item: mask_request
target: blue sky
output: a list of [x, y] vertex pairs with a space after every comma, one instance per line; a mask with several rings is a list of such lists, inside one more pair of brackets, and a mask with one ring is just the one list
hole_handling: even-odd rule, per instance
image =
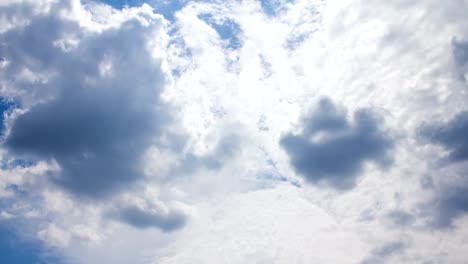
[[40, 257], [39, 255], [41, 251], [40, 246], [30, 242], [21, 243], [16, 236], [14, 231], [9, 230], [2, 225], [2, 227], [0, 230], [0, 254], [4, 263], [18, 263], [22, 264], [31, 263], [36, 263], [40, 261]]
[[105, 0], [101, 2], [103, 2], [108, 4], [116, 8], [122, 9], [124, 6], [136, 6], [140, 5], [145, 2], [144, 1], [136, 0]]
[[6, 263], [29, 264], [33, 263], [36, 264], [53, 264], [66, 263], [58, 257], [45, 252], [43, 244], [39, 241], [31, 241], [28, 239], [18, 237], [17, 233], [9, 224], [4, 222], [0, 222], [0, 254], [2, 263]]
[[1, 117], [0, 124], [0, 131], [3, 131], [4, 127], [4, 114], [9, 111], [13, 108], [17, 107], [15, 103], [11, 100], [1, 97], [0, 98], [0, 113]]
[[153, 0], [149, 1], [137, 0], [102, 0], [101, 1], [119, 9], [123, 8], [125, 6], [139, 6], [143, 4], [143, 3], [147, 3], [151, 5], [155, 9], [157, 13], [164, 15], [165, 18], [169, 20], [174, 20], [174, 14], [184, 6], [189, 0], [173, 0], [169, 1], [163, 0]]
[[[186, 0], [154, 0], [150, 1], [136, 0], [99, 0], [116, 8], [122, 8], [125, 6], [138, 6], [145, 2], [149, 4], [155, 8], [157, 12], [163, 14], [168, 20], [173, 20], [173, 16], [175, 12], [179, 10], [188, 3], [194, 1]], [[261, 0], [260, 2], [263, 10], [267, 15], [272, 16], [276, 15], [279, 7], [279, 2], [275, 0]], [[211, 2], [205, 0], [201, 2]]]

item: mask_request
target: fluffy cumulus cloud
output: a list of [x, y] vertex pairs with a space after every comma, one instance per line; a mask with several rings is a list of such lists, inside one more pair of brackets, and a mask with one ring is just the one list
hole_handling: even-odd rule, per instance
[[[35, 11], [37, 5], [30, 3], [13, 3], [2, 10], [6, 19], [14, 20], [20, 15], [28, 21], [2, 33], [2, 60], [4, 64], [2, 72], [2, 88], [7, 96], [2, 101], [4, 136], [3, 145], [7, 159], [28, 162], [46, 162], [50, 164], [47, 169], [47, 181], [75, 197], [89, 199], [105, 199], [117, 195], [124, 189], [128, 191], [141, 182], [144, 177], [143, 157], [150, 146], [169, 148], [174, 144], [169, 132], [173, 119], [172, 110], [168, 103], [162, 99], [162, 93], [170, 81], [161, 47], [165, 45], [165, 21], [162, 16], [155, 14], [149, 5], [124, 10], [120, 12], [106, 5], [91, 2], [88, 6], [75, 1], [67, 3], [48, 3], [45, 13]], [[151, 226], [172, 230], [183, 225], [185, 215], [181, 212], [175, 215], [161, 212], [155, 209], [148, 213], [145, 209], [133, 210], [130, 206], [120, 219], [133, 225], [140, 219], [147, 218]], [[92, 11], [102, 13], [93, 16]], [[92, 20], [81, 17], [92, 16]], [[175, 224], [169, 224], [175, 218]]]
[[354, 187], [357, 176], [361, 173], [365, 161], [373, 161], [382, 166], [387, 165], [390, 160], [389, 153], [393, 144], [392, 140], [380, 127], [381, 120], [369, 109], [358, 110], [353, 114], [355, 124], [349, 124], [344, 111], [339, 109], [328, 99], [322, 99], [319, 103], [317, 110], [305, 118], [303, 132], [298, 135], [288, 134], [281, 139], [280, 143], [290, 156], [292, 165], [298, 173], [302, 174], [311, 182], [325, 181], [334, 187], [340, 189], [348, 189]]
[[405, 263], [463, 263], [467, 260], [466, 247], [468, 208], [468, 21], [464, 12], [468, 7], [467, 0], [444, 1], [428, 0], [416, 2], [399, 1], [313, 0], [176, 1], [52, 0], [28, 1], [0, 0], [0, 111], [1, 115], [0, 178], [0, 259], [10, 263]]
[[[170, 119], [167, 109], [161, 101], [160, 94], [165, 81], [161, 66], [161, 59], [153, 59], [146, 44], [148, 30], [138, 21], [126, 21], [120, 27], [97, 35], [90, 34], [80, 38], [78, 46], [68, 51], [53, 46], [53, 42], [76, 29], [65, 27], [57, 20], [48, 16], [33, 19], [30, 26], [19, 32], [14, 31], [6, 33], [7, 45], [4, 50], [7, 59], [11, 61], [11, 69], [23, 67], [27, 69], [35, 67], [51, 73], [42, 85], [45, 89], [54, 89], [47, 94], [52, 98], [34, 104], [16, 117], [5, 140], [4, 146], [14, 154], [34, 156], [39, 159], [53, 159], [60, 167], [60, 175], [54, 180], [60, 185], [77, 194], [97, 196], [110, 194], [116, 188], [127, 186], [142, 176], [139, 160], [144, 150], [160, 136]], [[37, 43], [46, 46], [43, 51], [35, 51]], [[156, 29], [161, 26], [161, 22], [156, 20]], [[44, 34], [44, 30], [50, 30], [53, 34]]]

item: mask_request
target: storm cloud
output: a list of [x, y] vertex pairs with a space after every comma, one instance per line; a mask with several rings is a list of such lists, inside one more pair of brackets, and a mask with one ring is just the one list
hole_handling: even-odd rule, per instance
[[[3, 56], [12, 63], [8, 70], [14, 72], [21, 68], [25, 68], [32, 72], [47, 72], [45, 80], [24, 82], [20, 80], [13, 82], [17, 90], [29, 90], [43, 100], [28, 107], [25, 112], [14, 119], [4, 145], [10, 152], [30, 158], [52, 160], [60, 166], [60, 173], [53, 178], [56, 183], [76, 194], [91, 197], [100, 197], [109, 195], [114, 191], [137, 181], [142, 176], [140, 159], [144, 151], [160, 137], [170, 120], [170, 115], [166, 106], [160, 98], [166, 79], [161, 68], [161, 60], [153, 58], [146, 43], [148, 36], [163, 25], [156, 17], [144, 17], [127, 21], [117, 28], [108, 30], [101, 33], [90, 32], [72, 35], [79, 26], [71, 22], [64, 22], [57, 17], [51, 16], [43, 17], [37, 16], [23, 30], [7, 32], [4, 37], [7, 41], [2, 50]], [[66, 47], [62, 46], [70, 41], [70, 35], [79, 39]]]
[[336, 105], [329, 99], [325, 98], [320, 101], [317, 108], [303, 119], [303, 132], [297, 135], [289, 133], [280, 139], [280, 144], [288, 154], [292, 165], [296, 172], [302, 175], [311, 183], [318, 183], [323, 182], [336, 189], [344, 190], [353, 188], [365, 162], [371, 161], [383, 167], [391, 162], [391, 153], [394, 143], [392, 139], [382, 128], [381, 124], [383, 120], [379, 115], [369, 109], [360, 109], [353, 114], [353, 122], [349, 121], [345, 110]]

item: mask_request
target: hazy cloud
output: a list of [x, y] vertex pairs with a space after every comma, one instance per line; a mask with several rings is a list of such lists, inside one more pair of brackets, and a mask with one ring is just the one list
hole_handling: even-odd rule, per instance
[[371, 251], [371, 256], [370, 256], [363, 261], [362, 264], [369, 264], [386, 263], [386, 258], [390, 257], [397, 254], [401, 253], [409, 246], [403, 241], [393, 241], [376, 248]]
[[[435, 144], [443, 147], [448, 153], [444, 158], [444, 164], [448, 165], [461, 162], [468, 160], [468, 111], [463, 111], [454, 116], [453, 118], [445, 122], [435, 122], [431, 124], [424, 124], [419, 131], [419, 135], [429, 143]], [[462, 177], [462, 182], [459, 182], [455, 185], [451, 184], [447, 186], [435, 186], [436, 193], [435, 198], [431, 203], [429, 212], [432, 214], [430, 224], [433, 228], [445, 228], [452, 227], [453, 221], [458, 217], [464, 214], [468, 213], [468, 195], [467, 197], [468, 188], [465, 180]], [[436, 175], [439, 177], [444, 177], [444, 175]]]
[[136, 205], [128, 205], [114, 211], [112, 215], [114, 218], [137, 228], [158, 228], [162, 230], [167, 232], [175, 230], [180, 228], [184, 226], [187, 220], [187, 216], [180, 210], [175, 209], [161, 206], [144, 207]]
[[452, 50], [454, 59], [458, 67], [460, 67], [461, 71], [465, 71], [468, 70], [468, 42], [464, 41], [458, 40], [454, 37], [452, 40]]
[[391, 222], [392, 223], [399, 226], [409, 226], [414, 222], [415, 218], [413, 215], [405, 211], [401, 210], [391, 210], [387, 215], [387, 216]]
[[453, 186], [449, 188], [438, 190], [438, 194], [436, 194], [436, 198], [429, 204], [424, 207], [430, 208], [429, 212], [431, 214], [429, 222], [428, 222], [431, 227], [439, 229], [452, 228], [454, 220], [463, 215], [468, 213], [468, 187], [465, 183], [461, 185]]

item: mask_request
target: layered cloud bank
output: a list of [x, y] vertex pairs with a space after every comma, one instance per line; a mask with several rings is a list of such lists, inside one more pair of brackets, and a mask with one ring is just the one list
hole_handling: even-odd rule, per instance
[[0, 105], [1, 119], [0, 222], [0, 252], [7, 262], [88, 263], [465, 263], [468, 232], [468, 107], [468, 21], [464, 12], [468, 7], [464, 0], [446, 2], [427, 0], [416, 3], [372, 1], [303, 1], [299, 0], [223, 1], [23, 1], [0, 1]]

